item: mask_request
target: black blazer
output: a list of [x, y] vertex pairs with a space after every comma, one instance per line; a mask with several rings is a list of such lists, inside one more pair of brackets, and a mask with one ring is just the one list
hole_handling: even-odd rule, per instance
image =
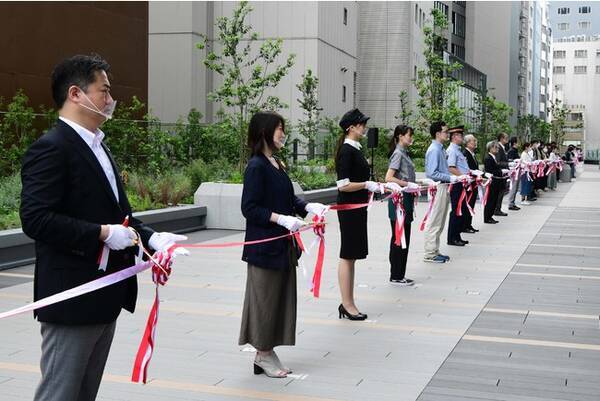
[[468, 166], [470, 170], [478, 170], [479, 168], [479, 164], [476, 158], [476, 155], [472, 155], [470, 151], [466, 149], [463, 149], [463, 153], [467, 160]]
[[500, 166], [494, 159], [490, 154], [487, 154], [484, 161], [485, 172], [490, 173], [495, 177], [494, 182], [499, 181], [500, 181], [501, 178], [503, 174], [502, 173], [502, 169]]
[[[306, 202], [295, 196], [292, 183], [283, 167], [276, 169], [262, 153], [251, 158], [248, 163], [245, 171], [241, 207], [242, 213], [246, 219], [246, 231], [245, 240], [250, 241], [283, 235], [289, 232], [286, 228], [270, 221], [271, 212], [286, 215], [299, 215], [304, 217], [308, 214], [305, 210]], [[283, 270], [289, 268], [289, 247], [291, 242], [289, 237], [265, 243], [243, 246], [242, 260], [252, 265], [263, 268]]]
[[513, 161], [520, 158], [520, 156], [519, 152], [517, 148], [511, 147], [511, 148], [507, 153], [507, 157], [509, 161]]
[[[126, 216], [131, 214], [131, 209], [122, 185], [119, 172], [107, 147], [103, 145], [115, 172], [119, 196], [117, 201], [104, 172], [92, 151], [82, 138], [67, 123], [60, 121], [32, 145], [25, 154], [21, 170], [22, 186], [20, 214], [23, 232], [35, 240], [36, 258], [34, 280], [34, 300], [38, 300], [93, 280], [134, 264], [135, 247], [120, 251], [111, 251], [106, 271], [99, 270], [97, 260], [103, 245], [99, 238], [101, 224], [121, 224]], [[137, 280], [133, 277], [100, 290], [41, 309], [34, 313], [39, 321], [72, 325], [108, 323], [113, 322], [119, 315], [121, 308], [134, 312], [137, 295]], [[130, 216], [130, 226], [138, 230], [145, 245], [153, 231]]]
[[508, 159], [507, 154], [503, 145], [499, 144], [498, 148], [498, 152], [496, 155], [497, 164], [499, 165], [501, 169], [505, 169], [508, 168]]

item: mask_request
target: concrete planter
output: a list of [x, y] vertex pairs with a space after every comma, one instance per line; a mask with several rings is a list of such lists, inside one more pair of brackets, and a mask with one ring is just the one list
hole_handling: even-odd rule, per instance
[[[206, 207], [202, 206], [187, 205], [134, 213], [133, 215], [152, 228], [157, 231], [166, 231], [178, 233], [185, 233], [205, 229]], [[0, 270], [2, 270], [33, 263], [35, 259], [34, 241], [25, 235], [21, 229], [14, 229], [0, 231]]]

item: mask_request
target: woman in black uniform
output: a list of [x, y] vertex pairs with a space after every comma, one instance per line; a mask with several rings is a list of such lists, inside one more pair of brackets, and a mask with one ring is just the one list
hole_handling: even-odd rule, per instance
[[[367, 122], [369, 118], [363, 114], [356, 108], [344, 114], [339, 124], [345, 133], [339, 139], [336, 157], [336, 165], [338, 193], [337, 204], [352, 204], [368, 202], [370, 192], [380, 192], [382, 185], [369, 180], [370, 169], [367, 161], [361, 151], [360, 139], [364, 136]], [[340, 259], [338, 273], [339, 283], [342, 301], [338, 309], [340, 318], [346, 317], [351, 320], [365, 320], [367, 315], [359, 312], [354, 301], [354, 268], [356, 259], [365, 259], [368, 253], [367, 224], [367, 208], [362, 208], [344, 211], [338, 211], [341, 239]]]

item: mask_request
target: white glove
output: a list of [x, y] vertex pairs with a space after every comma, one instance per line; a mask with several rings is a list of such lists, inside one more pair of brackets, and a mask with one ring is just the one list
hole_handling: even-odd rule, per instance
[[514, 168], [516, 166], [516, 162], [514, 161], [508, 163], [509, 168]]
[[293, 216], [285, 215], [279, 215], [277, 222], [278, 225], [280, 225], [293, 232], [298, 231], [302, 226], [306, 225], [306, 222], [300, 219]]
[[328, 208], [327, 206], [320, 203], [307, 203], [305, 210], [309, 213], [311, 213], [315, 215], [320, 216], [326, 212]]
[[420, 185], [416, 183], [410, 182], [409, 181], [406, 187], [406, 188], [411, 189], [419, 189], [420, 187]]
[[502, 173], [503, 175], [507, 175], [509, 172], [509, 170], [507, 169], [502, 169]]
[[493, 177], [494, 176], [490, 173], [486, 172], [485, 174], [484, 172], [484, 176], [489, 179]]
[[458, 182], [459, 176], [454, 175], [450, 175], [450, 183], [455, 183], [457, 180]]
[[386, 182], [384, 185], [384, 187], [394, 193], [398, 193], [402, 191], [402, 187], [398, 184], [394, 182]]
[[129, 247], [133, 246], [136, 236], [133, 231], [123, 225], [117, 224], [112, 225], [108, 225], [109, 233], [107, 237], [104, 242], [111, 250], [122, 250]]
[[472, 174], [479, 177], [483, 175], [484, 174], [483, 171], [479, 170], [471, 170], [471, 174]]
[[424, 178], [420, 180], [424, 186], [425, 185], [429, 186], [432, 185], [436, 185], [439, 183], [429, 178]]
[[368, 191], [376, 193], [382, 193], [381, 186], [379, 183], [371, 181], [366, 181], [365, 183], [365, 187]]
[[[184, 241], [188, 239], [187, 236], [174, 234], [166, 232], [153, 233], [148, 242], [149, 247], [157, 251], [166, 251], [178, 241]], [[184, 248], [178, 248], [174, 250], [174, 254], [189, 255], [189, 251]]]
[[470, 181], [470, 179], [469, 175], [462, 175], [458, 176], [458, 178], [459, 181], [463, 181], [465, 180]]

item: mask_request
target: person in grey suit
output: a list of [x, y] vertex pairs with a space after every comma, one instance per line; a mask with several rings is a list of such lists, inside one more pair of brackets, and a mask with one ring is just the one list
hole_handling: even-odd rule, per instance
[[[20, 216], [24, 233], [35, 240], [36, 258], [34, 277], [34, 300], [45, 298], [134, 265], [137, 247], [133, 245], [137, 235], [123, 223], [132, 213], [118, 170], [110, 152], [102, 141], [104, 134], [98, 127], [111, 116], [115, 103], [110, 94], [109, 65], [98, 56], [79, 55], [66, 59], [57, 65], [52, 74], [52, 94], [59, 111], [59, 121], [29, 148], [24, 157], [21, 171], [22, 185]], [[134, 312], [137, 295], [137, 282], [135, 276], [94, 292], [36, 310], [35, 315], [41, 326], [42, 343], [41, 370], [42, 376], [33, 401], [93, 401], [96, 397], [115, 331], [116, 320], [122, 309]], [[163, 251], [186, 237], [167, 233], [157, 233], [134, 218], [129, 218], [129, 226], [138, 232], [144, 245], [150, 249]]]

